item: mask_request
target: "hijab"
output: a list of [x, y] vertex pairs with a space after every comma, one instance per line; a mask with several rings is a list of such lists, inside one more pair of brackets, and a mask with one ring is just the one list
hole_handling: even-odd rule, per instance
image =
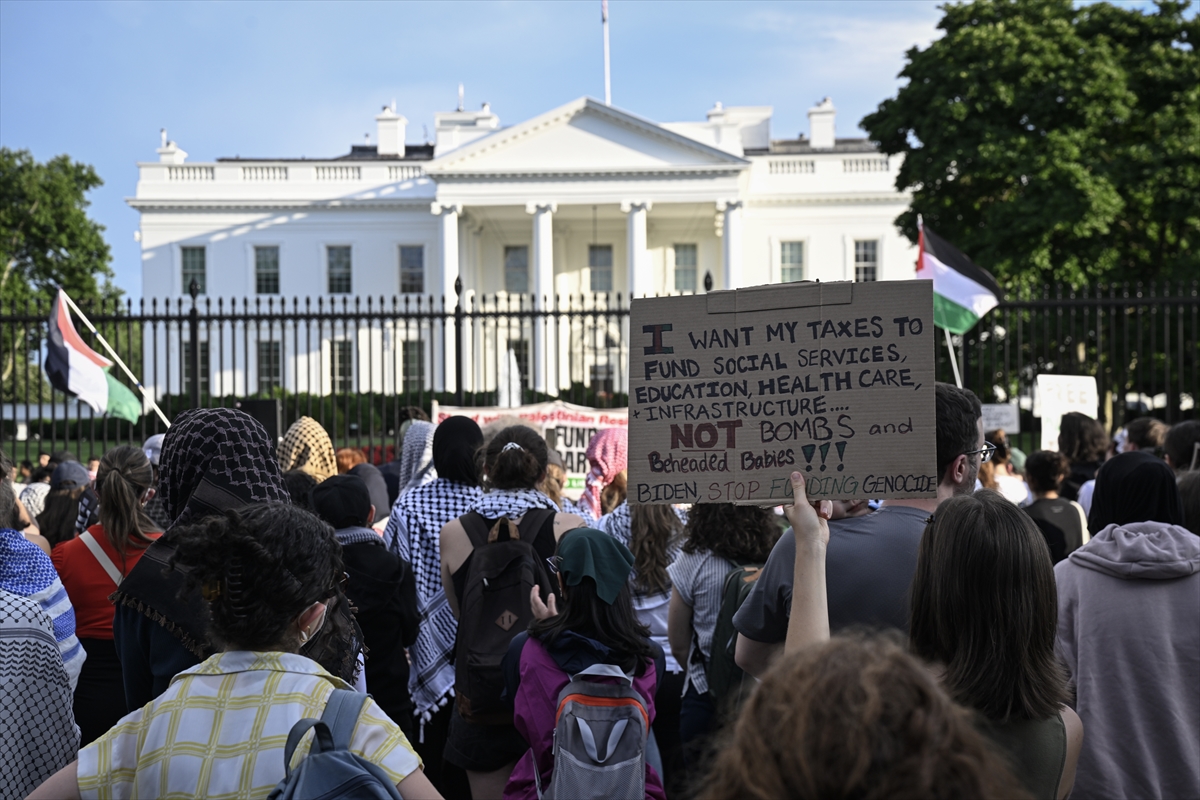
[[1120, 454], [1109, 460], [1098, 470], [1088, 526], [1093, 536], [1111, 524], [1123, 525], [1136, 522], [1154, 521], [1175, 525], [1183, 524], [1182, 504], [1173, 470], [1163, 461], [1148, 451], [1134, 451]]
[[437, 477], [433, 464], [433, 441], [435, 434], [435, 426], [431, 422], [417, 420], [412, 423], [405, 434], [403, 445], [399, 475], [400, 493], [429, 482]]
[[298, 469], [312, 475], [318, 483], [338, 473], [334, 448], [327, 431], [314, 419], [307, 416], [301, 416], [288, 429], [278, 447], [278, 462], [284, 471]]
[[479, 473], [477, 453], [483, 442], [483, 435], [479, 426], [474, 420], [463, 416], [454, 416], [445, 420], [438, 425], [432, 439], [432, 453], [433, 463], [439, 477], [458, 483], [473, 486], [479, 486]]
[[605, 428], [594, 434], [585, 453], [591, 467], [585, 481], [585, 489], [579, 504], [590, 512], [594, 520], [601, 516], [601, 491], [627, 468], [628, 433], [625, 428]]

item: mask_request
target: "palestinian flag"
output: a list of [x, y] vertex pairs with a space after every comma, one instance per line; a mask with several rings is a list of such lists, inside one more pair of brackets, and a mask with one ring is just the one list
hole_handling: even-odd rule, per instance
[[966, 255], [925, 226], [919, 224], [919, 254], [916, 277], [933, 280], [934, 296], [934, 320], [936, 325], [956, 334], [962, 334], [969, 330], [989, 311], [998, 305], [1002, 291], [992, 275], [972, 262]]
[[142, 405], [131, 391], [108, 373], [112, 363], [95, 352], [85, 344], [74, 327], [63, 290], [59, 289], [51, 309], [45, 368], [50, 383], [54, 388], [77, 397], [98, 413], [105, 414], [136, 423], [142, 414]]

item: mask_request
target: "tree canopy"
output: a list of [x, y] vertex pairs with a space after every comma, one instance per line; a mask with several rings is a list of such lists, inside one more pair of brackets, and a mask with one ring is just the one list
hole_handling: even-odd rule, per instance
[[1151, 13], [1099, 3], [1076, 6], [1069, 0], [979, 0], [944, 7], [943, 36], [925, 49], [911, 48], [900, 76], [909, 82], [861, 123], [886, 154], [904, 154], [896, 188], [912, 193], [911, 207], [895, 223], [915, 243], [918, 216], [1003, 281], [1032, 284], [1058, 280], [1075, 285], [1105, 281], [1197, 278], [1200, 273], [1200, 55], [1196, 51], [1200, 21], [1186, 13], [1190, 3], [1162, 0]]
[[0, 264], [4, 268], [0, 280], [0, 298], [6, 305], [36, 298], [51, 300], [55, 284], [60, 285], [78, 302], [118, 296], [119, 292], [111, 282], [110, 249], [103, 236], [103, 227], [88, 217], [86, 192], [103, 184], [90, 165], [74, 162], [65, 154], [41, 164], [29, 152], [0, 148]]

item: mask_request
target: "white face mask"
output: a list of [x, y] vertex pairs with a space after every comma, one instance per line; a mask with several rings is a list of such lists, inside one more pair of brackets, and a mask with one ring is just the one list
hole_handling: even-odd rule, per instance
[[322, 610], [319, 620], [316, 624], [310, 627], [311, 633], [307, 632], [301, 628], [300, 635], [301, 644], [306, 643], [319, 634], [323, 627], [327, 617], [328, 609], [326, 605]]

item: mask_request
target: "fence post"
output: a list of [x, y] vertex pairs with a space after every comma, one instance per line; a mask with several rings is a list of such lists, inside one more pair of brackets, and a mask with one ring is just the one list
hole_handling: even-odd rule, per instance
[[197, 280], [193, 278], [188, 288], [192, 299], [192, 305], [189, 317], [189, 369], [191, 378], [190, 391], [191, 408], [196, 409], [200, 407], [199, 344], [198, 332], [199, 326], [197, 299], [199, 292], [199, 285]]
[[455, 365], [456, 383], [456, 403], [461, 407], [464, 403], [463, 349], [462, 331], [464, 314], [462, 303], [462, 291], [463, 287], [461, 276], [457, 276], [454, 285], [456, 296], [455, 319], [455, 341], [456, 361]]

